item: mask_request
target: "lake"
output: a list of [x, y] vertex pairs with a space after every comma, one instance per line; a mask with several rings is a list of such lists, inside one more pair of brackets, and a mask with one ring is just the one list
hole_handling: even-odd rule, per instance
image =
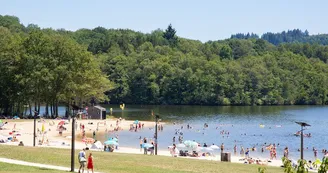
[[[309, 149], [304, 151], [304, 159], [313, 160], [314, 156], [312, 149], [314, 147], [318, 149], [318, 155], [321, 160], [322, 155], [321, 150], [328, 149], [328, 138], [326, 137], [328, 132], [328, 107], [326, 106], [162, 106], [126, 105], [125, 110], [121, 110], [118, 105], [103, 105], [108, 110], [113, 107], [112, 115], [117, 118], [121, 117], [128, 120], [141, 120], [154, 121], [154, 117], [150, 116], [153, 110], [155, 114], [159, 114], [162, 121], [167, 123], [164, 127], [163, 131], [159, 132], [158, 139], [159, 149], [165, 149], [172, 144], [172, 140], [173, 136], [179, 137], [175, 133], [176, 129], [180, 129], [184, 125], [183, 134], [185, 140], [195, 140], [201, 143], [213, 144], [220, 145], [222, 142], [228, 150], [232, 151], [234, 144], [236, 144], [239, 152], [241, 146], [248, 148], [255, 146], [258, 151], [250, 153], [251, 157], [256, 156], [268, 158], [270, 151], [260, 152], [261, 147], [264, 143], [268, 144], [273, 143], [281, 145], [277, 149], [277, 160], [283, 156], [283, 151], [284, 147], [289, 146], [290, 156], [295, 159], [299, 158], [300, 154], [297, 150], [300, 146], [300, 138], [292, 135], [301, 129], [299, 125], [294, 122], [298, 121], [302, 121], [312, 125], [303, 132], [313, 134], [310, 138], [304, 137], [304, 147]], [[154, 131], [147, 128], [138, 132], [123, 131], [119, 132], [120, 146], [131, 147], [139, 147], [139, 136], [144, 137], [153, 138]], [[220, 134], [221, 130], [229, 131], [229, 136]], [[194, 128], [189, 130], [185, 127], [188, 123]], [[203, 130], [204, 123], [208, 123], [209, 127]], [[101, 140], [105, 140], [103, 135], [97, 135]]]

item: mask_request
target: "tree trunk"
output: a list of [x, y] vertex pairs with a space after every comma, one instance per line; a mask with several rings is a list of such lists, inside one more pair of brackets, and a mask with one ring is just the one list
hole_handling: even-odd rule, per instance
[[37, 112], [40, 113], [40, 101], [38, 101], [38, 107], [37, 110], [38, 108]]
[[50, 103], [50, 108], [51, 114], [51, 118], [55, 118], [52, 116], [54, 115], [53, 108], [53, 103], [54, 102]]
[[37, 102], [35, 100], [34, 105], [34, 111], [37, 111]]
[[33, 115], [32, 114], [32, 107], [30, 102], [27, 104], [29, 105], [29, 109], [30, 115], [29, 116]]
[[[23, 118], [23, 116], [21, 112], [21, 103], [20, 102], [17, 103], [16, 111], [18, 115], [20, 118]], [[21, 117], [22, 116], [22, 117]]]
[[45, 108], [45, 114], [47, 118], [49, 114], [48, 106], [49, 106], [47, 101]]
[[58, 111], [58, 101], [56, 101], [56, 115], [59, 116]]

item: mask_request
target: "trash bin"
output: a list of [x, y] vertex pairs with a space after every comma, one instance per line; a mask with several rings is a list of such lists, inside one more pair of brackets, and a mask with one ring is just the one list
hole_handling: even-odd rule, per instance
[[223, 152], [221, 154], [221, 161], [226, 162], [231, 162], [231, 153], [227, 153]]

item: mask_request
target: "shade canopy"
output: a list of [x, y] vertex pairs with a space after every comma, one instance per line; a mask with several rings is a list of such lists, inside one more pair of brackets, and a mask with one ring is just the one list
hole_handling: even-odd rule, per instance
[[304, 127], [307, 126], [312, 126], [304, 122], [295, 122], [298, 124]]
[[103, 143], [106, 145], [114, 145], [118, 146], [119, 145], [116, 141], [110, 140], [106, 141]]
[[142, 146], [142, 148], [148, 148], [153, 147], [153, 145], [148, 143], [143, 143]]

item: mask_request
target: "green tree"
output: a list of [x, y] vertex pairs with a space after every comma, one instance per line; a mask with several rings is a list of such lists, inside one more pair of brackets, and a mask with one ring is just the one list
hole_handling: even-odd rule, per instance
[[173, 47], [176, 47], [178, 42], [178, 39], [176, 35], [176, 31], [172, 26], [170, 23], [169, 25], [165, 31], [163, 35], [163, 36], [167, 41], [168, 39], [169, 44]]
[[220, 57], [224, 58], [225, 59], [231, 59], [232, 57], [232, 50], [230, 46], [226, 45], [222, 46], [222, 48], [220, 50], [220, 54], [219, 52]]

